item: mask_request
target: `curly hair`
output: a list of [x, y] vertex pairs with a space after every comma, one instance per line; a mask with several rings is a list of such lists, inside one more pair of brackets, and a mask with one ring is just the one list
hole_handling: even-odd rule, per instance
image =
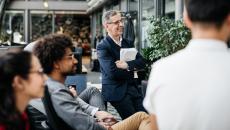
[[29, 73], [32, 66], [31, 64], [32, 60], [32, 54], [29, 52], [25, 52], [19, 51], [17, 52], [9, 52], [5, 54], [0, 57], [0, 124], [4, 124], [5, 125], [7, 129], [14, 130], [18, 129], [21, 123], [21, 116], [19, 111], [16, 106], [15, 96], [12, 84], [15, 76], [20, 76], [25, 79], [27, 79]]
[[53, 70], [54, 62], [61, 60], [65, 54], [66, 49], [69, 48], [73, 49], [73, 44], [71, 38], [67, 36], [62, 34], [52, 34], [45, 36], [45, 37], [38, 40], [33, 50], [34, 53], [38, 58], [39, 59], [42, 66], [46, 74], [50, 74]]

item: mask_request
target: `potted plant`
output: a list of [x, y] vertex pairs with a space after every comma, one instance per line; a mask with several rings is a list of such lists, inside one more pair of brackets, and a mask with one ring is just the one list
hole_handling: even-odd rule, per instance
[[172, 54], [185, 47], [188, 43], [191, 38], [191, 33], [188, 28], [186, 28], [182, 20], [177, 20], [177, 21], [165, 17], [157, 18], [152, 17], [148, 19], [150, 23], [147, 32], [148, 34], [149, 46], [143, 49], [142, 50], [142, 54], [147, 61], [146, 75], [144, 79], [148, 79], [151, 68], [151, 65], [157, 60]]

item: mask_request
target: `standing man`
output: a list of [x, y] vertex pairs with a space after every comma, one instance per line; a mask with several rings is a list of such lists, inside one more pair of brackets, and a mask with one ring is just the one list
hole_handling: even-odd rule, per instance
[[103, 18], [103, 25], [106, 30], [108, 34], [97, 46], [98, 59], [99, 59], [102, 75], [102, 94], [105, 101], [109, 101], [116, 109], [120, 115], [123, 120], [138, 111], [145, 111], [142, 104], [143, 99], [141, 91], [137, 86], [134, 76], [135, 72], [133, 71], [142, 69], [145, 67], [145, 63], [141, 55], [137, 52], [136, 59], [131, 61], [126, 62], [120, 60], [120, 52], [121, 48], [132, 48], [134, 47], [133, 43], [127, 40], [122, 38], [122, 35], [124, 27], [124, 20], [121, 15], [119, 11], [112, 10], [104, 13]]
[[148, 111], [156, 117], [159, 130], [230, 130], [230, 101], [229, 103], [230, 96], [230, 53], [227, 47], [227, 41], [230, 36], [230, 0], [185, 0], [184, 22], [192, 32], [192, 39], [186, 48], [170, 56], [157, 61], [153, 66], [150, 76], [146, 96], [144, 101], [144, 105]]

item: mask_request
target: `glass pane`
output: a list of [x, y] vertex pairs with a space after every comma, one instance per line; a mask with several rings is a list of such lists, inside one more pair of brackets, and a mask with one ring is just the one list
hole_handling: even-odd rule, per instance
[[[137, 32], [138, 24], [137, 22], [138, 18], [138, 12], [137, 14], [138, 10], [138, 0], [129, 0], [130, 7], [128, 8], [130, 8], [129, 11], [131, 12], [131, 16], [133, 23], [134, 27], [135, 39], [134, 44], [137, 49], [139, 45], [138, 44], [138, 32], [137, 34], [138, 30]], [[132, 13], [135, 12], [137, 13]]]
[[148, 18], [154, 15], [154, 0], [143, 0], [142, 3], [142, 17], [141, 21], [142, 35], [141, 33], [142, 39], [142, 40], [141, 44], [143, 49], [145, 47], [148, 46], [147, 33], [148, 24], [149, 24]]
[[138, 9], [138, 0], [129, 0], [130, 5], [129, 9], [130, 7], [130, 11], [137, 11]]
[[167, 17], [174, 19], [175, 17], [175, 0], [166, 0], [165, 3], [166, 1], [165, 8], [165, 13]]
[[[40, 0], [28, 0], [31, 1], [42, 1]], [[49, 0], [50, 1], [58, 1], [56, 0]], [[44, 0], [42, 0], [44, 1], [46, 1]], [[47, 2], [48, 0], [46, 0]]]
[[[87, 1], [85, 0], [48, 0], [51, 1]], [[28, 0], [31, 1], [42, 1], [40, 0]]]
[[97, 44], [104, 38], [103, 33], [104, 32], [106, 32], [104, 28], [103, 29], [102, 16], [102, 11], [101, 11], [97, 13], [96, 14], [96, 30], [93, 43], [93, 47], [96, 48]]
[[32, 35], [30, 36], [32, 36], [30, 40], [33, 41], [37, 40], [39, 38], [48, 34], [52, 33], [52, 14], [48, 13], [31, 12], [31, 19], [32, 23], [31, 21]]
[[91, 50], [90, 43], [90, 21], [89, 17], [76, 14], [67, 14], [68, 12], [61, 13], [57, 12], [55, 14], [55, 32], [62, 33], [63, 33], [70, 36], [72, 39], [76, 47], [82, 47], [83, 51], [83, 55], [89, 55]]
[[6, 45], [17, 45], [24, 44], [24, 12], [22, 11], [5, 11], [3, 18], [1, 30], [0, 41], [0, 43], [2, 43]]

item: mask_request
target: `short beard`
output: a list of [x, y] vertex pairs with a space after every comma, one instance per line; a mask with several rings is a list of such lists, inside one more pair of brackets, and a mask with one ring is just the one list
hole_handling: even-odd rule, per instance
[[72, 72], [67, 72], [61, 74], [64, 76], [72, 76], [76, 74], [76, 70], [75, 72], [71, 71]]

